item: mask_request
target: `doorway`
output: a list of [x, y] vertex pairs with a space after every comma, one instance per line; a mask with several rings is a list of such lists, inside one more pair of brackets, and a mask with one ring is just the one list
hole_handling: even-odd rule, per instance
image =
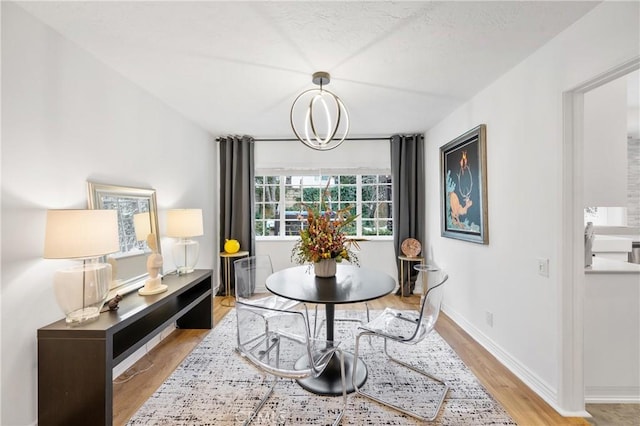
[[560, 253], [561, 267], [560, 310], [561, 332], [559, 336], [560, 366], [559, 401], [562, 407], [567, 407], [576, 412], [585, 412], [584, 371], [584, 286], [585, 282], [584, 271], [584, 208], [583, 204], [584, 172], [583, 158], [584, 148], [584, 94], [594, 89], [640, 69], [640, 57], [636, 57], [564, 93], [563, 97], [564, 131], [563, 137], [562, 208], [562, 245]]

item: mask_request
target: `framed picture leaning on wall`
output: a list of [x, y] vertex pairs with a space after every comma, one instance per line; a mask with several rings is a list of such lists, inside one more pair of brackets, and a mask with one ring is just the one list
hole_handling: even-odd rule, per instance
[[440, 147], [441, 211], [441, 236], [483, 244], [488, 244], [487, 183], [486, 172], [486, 125], [481, 124]]

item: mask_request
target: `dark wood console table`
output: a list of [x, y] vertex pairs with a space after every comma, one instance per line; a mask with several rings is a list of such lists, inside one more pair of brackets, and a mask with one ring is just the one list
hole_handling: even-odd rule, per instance
[[170, 275], [163, 278], [162, 283], [168, 286], [168, 291], [156, 295], [146, 296], [130, 293], [123, 298], [117, 311], [102, 313], [97, 320], [80, 326], [71, 327], [66, 324], [64, 319], [38, 329], [38, 422], [39, 426], [56, 425], [111, 425], [113, 417], [113, 386], [112, 369], [175, 321], [179, 328], [208, 329], [213, 328], [212, 305], [212, 270], [197, 270], [192, 273], [181, 276]]

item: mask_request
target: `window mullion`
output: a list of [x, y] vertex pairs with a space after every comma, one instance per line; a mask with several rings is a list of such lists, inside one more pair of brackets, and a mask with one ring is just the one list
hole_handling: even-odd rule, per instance
[[363, 199], [362, 194], [362, 175], [356, 175], [356, 212], [357, 216], [356, 221], [356, 235], [359, 239], [363, 234], [362, 225], [362, 203]]
[[279, 223], [279, 230], [278, 237], [283, 237], [286, 233], [286, 225], [285, 221], [286, 207], [286, 201], [285, 188], [286, 176], [280, 176], [279, 179], [280, 194], [279, 197], [279, 215], [278, 219]]

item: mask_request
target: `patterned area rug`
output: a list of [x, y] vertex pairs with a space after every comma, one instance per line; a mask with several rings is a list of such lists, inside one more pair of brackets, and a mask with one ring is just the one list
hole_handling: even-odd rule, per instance
[[[129, 421], [128, 425], [235, 425], [243, 422], [268, 388], [259, 371], [235, 353], [236, 329], [236, 315], [233, 309], [204, 339]], [[392, 353], [402, 353], [404, 359], [419, 366], [448, 382], [450, 389], [442, 409], [433, 425], [512, 425], [516, 424], [499, 404], [488, 393], [448, 344], [434, 331], [419, 345], [399, 345]], [[319, 396], [308, 392], [292, 381], [281, 380], [270, 398], [253, 423], [257, 425], [282, 424], [282, 420], [291, 425], [322, 425], [331, 423], [341, 406], [342, 398]], [[394, 363], [385, 362], [381, 339], [374, 339], [369, 343], [364, 338], [361, 342], [362, 357], [368, 367], [369, 376], [363, 390], [384, 392], [386, 387], [410, 389], [410, 397], [404, 401], [418, 408], [429, 409], [429, 391], [421, 381], [413, 381], [414, 374]], [[413, 425], [421, 422], [364, 398], [351, 393], [342, 425]], [[354, 344], [353, 332], [356, 322], [337, 322], [335, 332], [344, 350], [352, 351]], [[363, 316], [364, 312], [351, 311], [345, 312], [339, 311], [339, 316]]]

